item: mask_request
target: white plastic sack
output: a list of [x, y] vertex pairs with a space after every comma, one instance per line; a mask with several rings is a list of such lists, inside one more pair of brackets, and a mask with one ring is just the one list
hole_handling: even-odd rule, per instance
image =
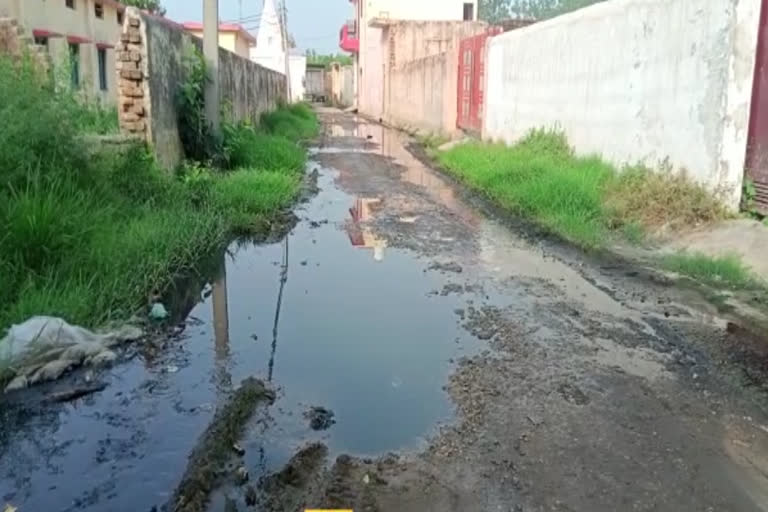
[[0, 340], [0, 374], [10, 374], [16, 377], [6, 389], [14, 389], [48, 380], [54, 380], [70, 369], [83, 364], [95, 364], [113, 361], [116, 356], [110, 349], [123, 342], [134, 341], [142, 336], [142, 330], [133, 326], [126, 326], [110, 333], [95, 333], [78, 326], [72, 326], [60, 318], [39, 316], [10, 328], [6, 337]]

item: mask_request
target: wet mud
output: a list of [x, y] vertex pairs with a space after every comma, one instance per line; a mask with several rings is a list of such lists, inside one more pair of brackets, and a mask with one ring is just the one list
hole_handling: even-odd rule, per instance
[[337, 508], [371, 511], [435, 512], [668, 510], [673, 511], [768, 511], [768, 411], [766, 341], [761, 331], [714, 307], [698, 289], [678, 285], [673, 278], [607, 254], [586, 254], [541, 234], [523, 221], [501, 215], [413, 155], [406, 136], [352, 115], [321, 108], [324, 135], [312, 152], [308, 172], [315, 173], [316, 193], [296, 210], [298, 222], [287, 235], [259, 245], [244, 241], [230, 246], [204, 287], [185, 292], [189, 305], [175, 335], [139, 349], [129, 361], [91, 377], [107, 388], [64, 404], [18, 403], [0, 410], [0, 498], [24, 510], [135, 511], [170, 503], [220, 410], [243, 381], [256, 377], [276, 392], [272, 406], [256, 407], [235, 435], [222, 435], [215, 464], [198, 478], [210, 510], [291, 510]]

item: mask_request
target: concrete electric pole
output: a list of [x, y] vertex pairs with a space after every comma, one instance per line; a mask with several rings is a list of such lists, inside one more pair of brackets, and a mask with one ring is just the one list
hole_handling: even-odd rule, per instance
[[204, 20], [203, 41], [203, 51], [209, 76], [205, 91], [205, 113], [215, 135], [219, 135], [220, 123], [219, 78], [219, 27], [218, 0], [203, 0], [203, 16]]
[[288, 40], [287, 17], [287, 11], [286, 0], [282, 0], [280, 19], [281, 30], [282, 36], [285, 61], [286, 90], [287, 102], [292, 103], [291, 81], [290, 72], [290, 56], [289, 54], [290, 50]]

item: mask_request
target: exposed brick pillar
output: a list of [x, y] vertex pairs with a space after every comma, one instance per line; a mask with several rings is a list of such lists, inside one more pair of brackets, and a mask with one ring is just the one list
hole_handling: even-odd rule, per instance
[[17, 19], [11, 18], [4, 18], [0, 17], [0, 54], [10, 55], [13, 59], [20, 59], [25, 57], [30, 58], [40, 71], [46, 73], [50, 71], [52, 66], [50, 57], [45, 47], [35, 44], [34, 40], [31, 36], [27, 35], [25, 29], [18, 24]]
[[149, 141], [149, 107], [147, 89], [145, 81], [146, 77], [147, 53], [141, 30], [142, 19], [136, 10], [129, 9], [126, 13], [126, 18], [120, 40], [116, 52], [116, 66], [118, 78], [118, 101], [120, 128], [124, 134], [136, 136]]

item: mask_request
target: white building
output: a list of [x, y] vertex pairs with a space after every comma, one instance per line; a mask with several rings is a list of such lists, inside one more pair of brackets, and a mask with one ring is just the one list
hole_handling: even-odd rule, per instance
[[286, 63], [285, 46], [283, 40], [281, 26], [281, 21], [276, 8], [274, 0], [263, 0], [263, 6], [256, 39], [256, 46], [251, 49], [251, 60], [269, 69], [285, 74], [286, 70]]
[[306, 73], [307, 57], [300, 51], [296, 49], [291, 49], [289, 57], [289, 63], [291, 87], [292, 102], [298, 102], [303, 101], [306, 91]]

